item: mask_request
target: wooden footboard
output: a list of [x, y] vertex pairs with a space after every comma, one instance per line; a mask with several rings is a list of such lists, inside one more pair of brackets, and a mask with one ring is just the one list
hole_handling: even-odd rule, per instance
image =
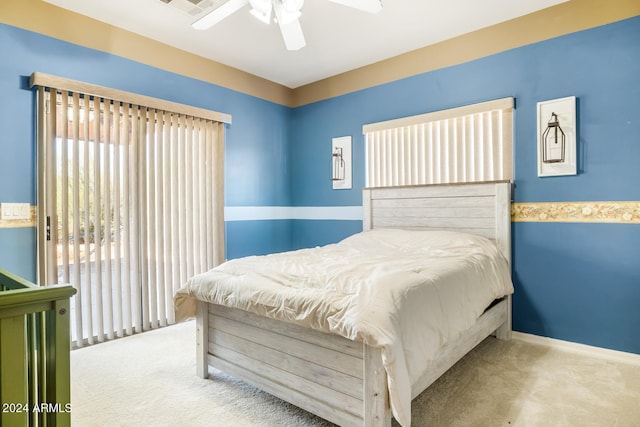
[[69, 377], [70, 357], [69, 299], [76, 291], [72, 286], [60, 285], [40, 287], [0, 269], [0, 371], [2, 379], [0, 383], [0, 402], [2, 406], [0, 413], [0, 425], [14, 426], [70, 426], [70, 381]]
[[[338, 336], [304, 328], [300, 326], [257, 316], [253, 314], [231, 308], [199, 302], [198, 319], [198, 347], [204, 351], [199, 352], [199, 375], [206, 378], [209, 365], [238, 378], [295, 405], [330, 421], [342, 426], [381, 425], [390, 417], [386, 391], [386, 375], [382, 366], [380, 350]], [[371, 420], [364, 420], [364, 414], [371, 415]]]
[[[312, 330], [296, 325], [261, 317], [248, 312], [198, 301], [197, 331], [198, 359], [198, 375], [204, 378], [208, 377], [208, 367], [213, 366], [228, 374], [241, 379], [288, 402], [341, 426], [390, 426], [391, 422], [386, 373], [383, 367], [380, 349], [375, 348], [334, 335]], [[486, 312], [475, 325], [458, 339], [439, 351], [432, 368], [415, 381], [412, 392], [414, 398], [482, 340], [508, 322], [508, 297]]]

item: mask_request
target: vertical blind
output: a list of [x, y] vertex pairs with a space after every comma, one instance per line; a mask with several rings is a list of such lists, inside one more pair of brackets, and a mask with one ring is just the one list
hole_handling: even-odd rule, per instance
[[[223, 203], [223, 175], [224, 115], [143, 97], [128, 100], [130, 94], [34, 74], [31, 85], [38, 86], [39, 177], [38, 181], [39, 245], [39, 276], [41, 284], [71, 283], [78, 291], [72, 302], [72, 337], [76, 347], [174, 323], [173, 294], [189, 276], [208, 270], [224, 260]], [[149, 101], [145, 106], [134, 101]], [[171, 109], [158, 108], [154, 103]]]
[[366, 142], [366, 187], [374, 187], [505, 180], [512, 179], [513, 172], [512, 147], [512, 125], [513, 97], [498, 100], [363, 126]]

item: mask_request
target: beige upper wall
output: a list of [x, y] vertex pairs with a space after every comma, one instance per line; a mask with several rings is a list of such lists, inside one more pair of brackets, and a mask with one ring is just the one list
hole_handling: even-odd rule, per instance
[[12, 2], [0, 1], [0, 22], [80, 45], [127, 58], [175, 73], [205, 81], [283, 105], [294, 107], [337, 96], [430, 71], [462, 63], [536, 42], [640, 15], [640, 0], [572, 0], [550, 8], [392, 58], [294, 89], [286, 87], [239, 70], [169, 46], [55, 6], [40, 0], [21, 0]]

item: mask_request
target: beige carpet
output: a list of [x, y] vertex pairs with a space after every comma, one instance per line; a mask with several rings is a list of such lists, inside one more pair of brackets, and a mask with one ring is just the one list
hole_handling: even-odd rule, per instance
[[[581, 426], [640, 426], [640, 365], [613, 362], [517, 340], [502, 342], [489, 337], [415, 400], [412, 407], [414, 426]], [[330, 424], [237, 380], [210, 369], [212, 381], [195, 377], [195, 323], [189, 322], [73, 351], [71, 356], [72, 426], [104, 426], [179, 426], [184, 427], [207, 426], [326, 426]]]

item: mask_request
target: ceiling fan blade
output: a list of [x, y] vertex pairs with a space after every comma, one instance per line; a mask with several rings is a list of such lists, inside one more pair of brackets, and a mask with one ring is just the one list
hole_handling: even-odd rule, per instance
[[329, 0], [335, 3], [339, 4], [353, 8], [370, 13], [376, 14], [382, 10], [382, 0]]
[[228, 1], [219, 6], [200, 18], [193, 22], [192, 25], [193, 29], [203, 30], [207, 29], [218, 23], [224, 19], [237, 11], [249, 3], [249, 0], [228, 0]]
[[286, 46], [287, 50], [293, 51], [298, 50], [305, 46], [306, 43], [302, 29], [298, 19], [285, 24], [279, 22], [278, 24]]

